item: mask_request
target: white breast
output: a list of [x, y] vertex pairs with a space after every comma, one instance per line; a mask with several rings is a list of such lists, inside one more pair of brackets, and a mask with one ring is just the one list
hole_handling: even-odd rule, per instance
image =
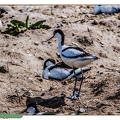
[[52, 66], [48, 66], [50, 67], [45, 68], [45, 70], [43, 70], [42, 74], [42, 78], [47, 79], [49, 79], [49, 77], [51, 74], [48, 69]]
[[35, 108], [31, 106], [32, 107], [30, 107], [27, 109], [28, 115], [32, 115], [35, 114]]

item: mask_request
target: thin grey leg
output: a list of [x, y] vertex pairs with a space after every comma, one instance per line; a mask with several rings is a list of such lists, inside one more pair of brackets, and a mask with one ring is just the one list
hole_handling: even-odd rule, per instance
[[75, 94], [77, 81], [77, 75], [75, 73], [75, 69], [73, 68], [74, 75], [75, 77], [75, 81], [73, 93], [73, 97]]
[[82, 76], [81, 79], [82, 77], [81, 81], [80, 86], [77, 97], [79, 97], [82, 85], [84, 79], [82, 67], [81, 69]]
[[77, 75], [75, 73], [75, 69], [73, 68], [74, 75], [75, 79], [74, 90], [73, 91], [73, 95], [71, 96], [66, 97], [70, 99], [73, 100], [78, 100], [77, 94], [75, 93], [76, 91], [77, 77]]

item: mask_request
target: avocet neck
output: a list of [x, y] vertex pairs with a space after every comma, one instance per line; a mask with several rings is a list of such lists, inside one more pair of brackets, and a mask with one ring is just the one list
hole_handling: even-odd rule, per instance
[[58, 33], [55, 35], [58, 39], [58, 49], [61, 54], [62, 46], [63, 44], [64, 46], [64, 36], [62, 36], [62, 35]]

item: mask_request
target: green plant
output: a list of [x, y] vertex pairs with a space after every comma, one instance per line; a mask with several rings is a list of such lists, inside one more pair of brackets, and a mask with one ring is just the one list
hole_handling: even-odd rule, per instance
[[28, 15], [25, 22], [23, 22], [18, 20], [14, 20], [10, 21], [11, 23], [12, 24], [7, 24], [7, 26], [6, 31], [2, 32], [5, 34], [9, 34], [15, 36], [16, 36], [21, 33], [24, 33], [26, 30], [31, 29], [42, 29], [40, 28], [45, 29], [47, 29], [45, 30], [52, 28], [47, 25], [42, 24], [47, 21], [46, 20], [42, 20], [37, 22], [33, 24], [32, 25], [29, 21], [29, 17]]

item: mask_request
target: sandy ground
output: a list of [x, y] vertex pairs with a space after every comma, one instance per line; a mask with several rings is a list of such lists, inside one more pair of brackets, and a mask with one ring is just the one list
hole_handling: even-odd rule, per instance
[[[60, 97], [63, 93], [67, 96], [72, 95], [74, 84], [74, 79], [68, 81], [64, 84], [58, 81], [52, 81], [46, 80], [41, 77], [42, 74], [44, 61], [49, 58], [53, 58], [58, 62], [62, 60], [58, 56], [58, 52], [57, 48], [58, 42], [56, 38], [53, 39], [50, 44], [42, 45], [41, 42], [48, 39], [53, 35], [53, 31], [58, 28], [63, 30], [65, 34], [65, 45], [73, 45], [72, 42], [77, 43], [80, 47], [93, 54], [101, 58], [87, 66], [92, 67], [92, 69], [85, 74], [86, 79], [83, 84], [81, 91], [81, 98], [77, 101], [71, 101], [65, 97], [61, 103], [60, 99], [56, 105], [55, 102], [51, 102], [49, 106], [42, 104], [39, 105], [38, 108], [40, 112], [48, 111], [49, 112], [56, 112], [57, 114], [70, 115], [120, 115], [120, 25], [119, 14], [102, 16], [104, 15], [93, 15], [93, 6], [85, 5], [42, 5], [40, 6], [0, 6], [0, 8], [5, 10], [5, 13], [0, 14], [3, 25], [2, 32], [6, 29], [7, 24], [13, 19], [25, 21], [27, 15], [29, 15], [32, 23], [36, 22], [39, 20], [46, 20], [45, 24], [51, 26], [51, 29], [47, 30], [40, 29], [36, 30], [29, 30], [16, 36], [5, 35], [1, 33], [0, 36], [0, 66], [5, 66], [9, 73], [4, 73], [0, 72], [0, 113], [19, 113], [26, 108], [26, 101], [27, 97], [24, 96], [24, 93], [29, 92], [33, 95], [33, 98], [38, 98], [45, 99], [54, 98], [55, 96]], [[27, 115], [27, 113], [25, 112], [22, 114]], [[77, 86], [79, 87], [79, 83]]]

